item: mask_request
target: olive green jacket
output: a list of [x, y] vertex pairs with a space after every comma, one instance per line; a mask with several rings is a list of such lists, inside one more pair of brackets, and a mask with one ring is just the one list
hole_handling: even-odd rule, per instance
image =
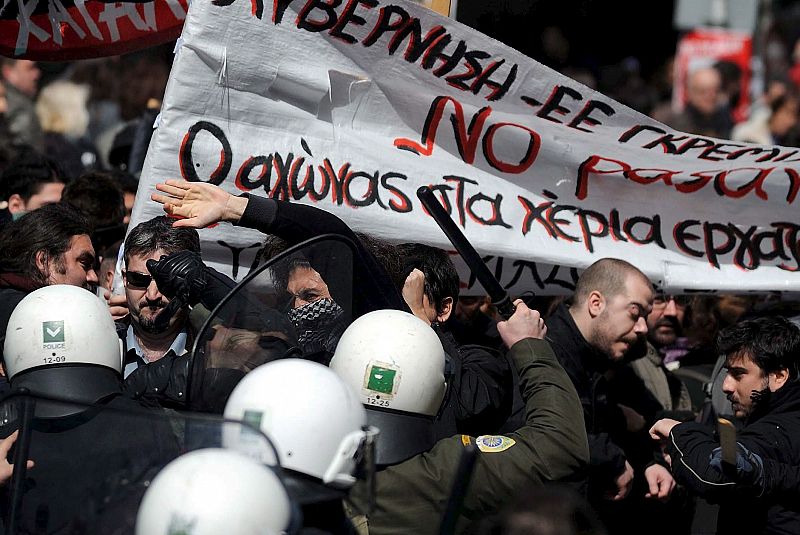
[[[378, 472], [376, 476], [375, 507], [368, 517], [353, 517], [360, 533], [368, 531], [370, 535], [437, 533], [463, 449], [469, 443], [476, 443], [480, 452], [458, 524], [461, 529], [476, 519], [498, 511], [528, 487], [550, 481], [583, 479], [589, 458], [589, 453], [583, 418], [583, 410], [571, 381], [558, 362], [547, 342], [529, 338], [515, 344], [508, 353], [519, 372], [521, 393], [526, 404], [526, 424], [518, 430], [505, 436], [483, 436], [475, 438], [461, 435], [441, 440], [429, 451]], [[364, 487], [356, 487], [350, 495], [350, 510], [365, 511]]]

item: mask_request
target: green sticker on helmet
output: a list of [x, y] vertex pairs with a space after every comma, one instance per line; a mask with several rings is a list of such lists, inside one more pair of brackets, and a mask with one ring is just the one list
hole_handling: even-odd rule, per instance
[[182, 517], [176, 514], [172, 514], [167, 530], [167, 535], [190, 535], [194, 532], [197, 519], [190, 519]]
[[245, 410], [242, 417], [242, 421], [250, 427], [256, 430], [260, 430], [263, 416], [263, 412], [259, 411]]
[[396, 370], [374, 365], [370, 368], [367, 384], [367, 389], [384, 394], [393, 394], [397, 372]]
[[42, 323], [43, 335], [43, 341], [45, 344], [60, 343], [65, 343], [64, 324], [64, 320], [59, 321], [46, 321]]

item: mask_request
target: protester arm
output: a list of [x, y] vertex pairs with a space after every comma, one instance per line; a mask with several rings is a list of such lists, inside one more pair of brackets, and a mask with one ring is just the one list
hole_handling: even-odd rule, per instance
[[496, 432], [508, 418], [511, 413], [513, 398], [513, 376], [508, 360], [499, 354], [494, 354], [480, 346], [462, 346], [456, 349], [461, 357], [461, 372], [456, 379], [453, 391], [459, 394], [458, 406], [456, 413], [459, 433], [471, 435]]
[[[279, 237], [291, 245], [298, 244], [308, 239], [324, 234], [334, 234], [350, 239], [356, 247], [355, 256], [353, 260], [353, 279], [358, 286], [355, 296], [353, 315], [357, 317], [369, 311], [384, 309], [408, 310], [399, 290], [386, 270], [344, 222], [333, 214], [314, 207], [245, 194], [248, 199], [247, 206], [241, 218], [237, 224]], [[333, 265], [328, 271], [325, 265], [314, 266], [330, 287], [341, 276], [339, 266]]]
[[611, 487], [616, 478], [624, 472], [626, 468], [626, 457], [624, 451], [617, 445], [613, 441], [608, 433], [588, 433], [588, 445], [590, 453], [590, 464], [592, 473], [596, 475], [599, 480], [608, 482], [609, 487]]
[[670, 456], [672, 472], [678, 483], [684, 485], [693, 493], [712, 500], [717, 500], [734, 491], [737, 486], [736, 481], [713, 466], [711, 460], [713, 452], [719, 445], [713, 428], [701, 424], [689, 422], [676, 425], [672, 428], [666, 441], [666, 452]]

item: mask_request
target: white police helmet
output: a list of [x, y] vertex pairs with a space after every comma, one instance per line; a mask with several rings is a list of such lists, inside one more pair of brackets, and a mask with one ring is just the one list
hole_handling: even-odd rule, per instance
[[[244, 421], [259, 429], [270, 438], [278, 452], [280, 465], [284, 468], [320, 480], [326, 488], [347, 489], [355, 483], [357, 465], [376, 430], [367, 430], [366, 412], [354, 392], [330, 369], [320, 364], [300, 359], [291, 358], [267, 363], [247, 374], [234, 389], [227, 402], [224, 413], [225, 418]], [[226, 448], [247, 450], [249, 445], [243, 433], [228, 433], [222, 437]]]
[[168, 464], [154, 479], [144, 496], [136, 519], [136, 535], [167, 535], [181, 533], [196, 535], [277, 535], [285, 532], [292, 523], [293, 509], [286, 491], [278, 477], [271, 469], [230, 450], [211, 448], [187, 453]]
[[121, 343], [107, 305], [94, 294], [80, 287], [69, 285], [50, 285], [37, 290], [24, 297], [13, 311], [8, 322], [3, 352], [7, 377], [12, 381], [17, 375], [37, 368], [77, 364], [107, 367], [119, 374], [122, 370], [122, 358]]
[[370, 424], [380, 428], [381, 438], [377, 447], [377, 464], [395, 464], [431, 447], [433, 443], [433, 420], [442, 407], [447, 388], [445, 377], [445, 353], [439, 338], [430, 326], [411, 314], [396, 310], [379, 310], [363, 315], [352, 323], [343, 333], [329, 367], [356, 391], [367, 408]]

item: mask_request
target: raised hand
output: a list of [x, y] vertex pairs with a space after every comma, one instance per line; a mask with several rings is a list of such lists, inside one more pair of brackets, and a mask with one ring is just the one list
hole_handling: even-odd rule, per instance
[[531, 338], [544, 339], [547, 329], [543, 319], [538, 311], [528, 308], [521, 299], [517, 299], [514, 303], [516, 307], [514, 314], [506, 321], [502, 321], [497, 324], [498, 331], [506, 346], [510, 348], [517, 342], [525, 338]]
[[146, 262], [147, 269], [152, 275], [160, 292], [168, 298], [173, 300], [177, 295], [191, 305], [197, 304], [206, 285], [205, 265], [202, 261], [200, 254], [192, 251], [185, 250], [160, 257], [158, 261], [151, 259]]
[[150, 196], [152, 200], [163, 205], [164, 211], [169, 215], [178, 219], [173, 223], [173, 227], [182, 227], [203, 228], [224, 221], [237, 222], [243, 214], [248, 202], [247, 198], [233, 196], [217, 186], [202, 182], [190, 182], [174, 180], [168, 180], [163, 183], [156, 184], [156, 189], [164, 194], [154, 193]]

